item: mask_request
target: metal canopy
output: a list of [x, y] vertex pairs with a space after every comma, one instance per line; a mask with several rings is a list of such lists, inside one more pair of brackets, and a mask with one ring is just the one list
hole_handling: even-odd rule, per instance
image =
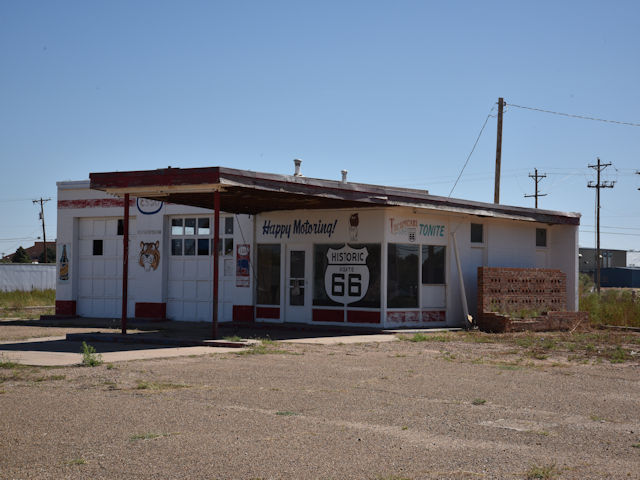
[[214, 210], [214, 192], [220, 192], [220, 210], [231, 213], [255, 214], [268, 211], [303, 209], [326, 209], [400, 206], [428, 210], [554, 224], [579, 225], [580, 214], [527, 208], [471, 201], [430, 195], [424, 190], [402, 188], [318, 179], [301, 176], [279, 175], [220, 167], [193, 168], [185, 169], [168, 167], [164, 169], [140, 171], [90, 173], [90, 188], [121, 196], [128, 193], [133, 196], [205, 208]]

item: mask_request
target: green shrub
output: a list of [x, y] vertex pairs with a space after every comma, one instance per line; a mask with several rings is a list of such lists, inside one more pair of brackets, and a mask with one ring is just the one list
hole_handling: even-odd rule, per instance
[[83, 340], [81, 352], [83, 357], [82, 359], [82, 363], [84, 366], [88, 366], [92, 367], [97, 366], [102, 364], [102, 355], [98, 354], [93, 346], [89, 345]]

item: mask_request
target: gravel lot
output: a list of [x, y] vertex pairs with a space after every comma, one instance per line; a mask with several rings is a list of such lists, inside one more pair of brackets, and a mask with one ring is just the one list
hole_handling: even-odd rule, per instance
[[0, 479], [104, 478], [309, 479], [538, 478], [640, 478], [640, 366], [637, 356], [622, 363], [568, 361], [568, 352], [554, 351], [548, 356], [524, 356], [524, 350], [505, 343], [477, 343], [453, 339], [445, 342], [407, 342], [319, 345], [268, 342], [244, 354], [230, 353], [106, 364], [96, 367], [43, 368], [4, 366], [0, 372]]

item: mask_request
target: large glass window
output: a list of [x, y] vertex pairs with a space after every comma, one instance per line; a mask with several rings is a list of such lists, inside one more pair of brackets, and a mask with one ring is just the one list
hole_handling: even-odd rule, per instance
[[281, 258], [280, 254], [281, 250], [280, 244], [257, 244], [257, 303], [261, 305], [280, 305], [280, 262]]
[[[358, 267], [343, 272], [338, 268], [332, 267], [328, 274], [332, 277], [332, 270], [344, 276], [336, 278], [337, 282], [325, 282], [329, 265], [327, 254], [329, 250], [341, 250], [346, 244], [315, 244], [314, 248], [313, 261], [313, 306], [343, 306], [345, 303], [338, 303], [330, 298], [329, 293], [339, 300], [340, 296], [333, 293], [354, 294], [358, 292], [365, 292], [361, 300], [348, 304], [349, 307], [372, 308], [380, 308], [381, 299], [381, 244], [347, 244], [352, 249], [357, 250], [366, 249], [366, 273], [368, 273], [368, 282], [363, 283], [367, 275]], [[327, 293], [327, 283], [335, 291]]]
[[388, 268], [387, 291], [387, 304], [388, 308], [418, 308], [419, 259], [419, 251], [417, 245], [400, 244], [390, 244], [388, 246]]
[[422, 284], [445, 284], [445, 246], [440, 246], [422, 245]]

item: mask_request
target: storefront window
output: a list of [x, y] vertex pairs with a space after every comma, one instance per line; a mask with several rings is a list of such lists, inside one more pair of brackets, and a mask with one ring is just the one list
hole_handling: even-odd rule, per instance
[[418, 245], [394, 244], [388, 244], [388, 268], [387, 291], [387, 304], [388, 308], [418, 308], [419, 257]]
[[281, 249], [280, 244], [257, 244], [257, 303], [261, 305], [280, 305], [280, 255]]
[[[313, 306], [345, 306], [344, 302], [335, 301], [344, 299], [351, 300], [358, 296], [362, 298], [346, 304], [350, 307], [371, 308], [380, 308], [381, 286], [380, 282], [381, 276], [381, 244], [315, 244], [314, 248], [313, 261]], [[364, 248], [366, 256], [366, 263], [354, 266], [343, 271], [338, 267], [330, 265], [327, 255], [329, 249], [340, 251], [346, 249], [360, 251]], [[327, 293], [327, 286], [331, 290]]]
[[445, 246], [440, 246], [422, 245], [422, 284], [445, 284]]

